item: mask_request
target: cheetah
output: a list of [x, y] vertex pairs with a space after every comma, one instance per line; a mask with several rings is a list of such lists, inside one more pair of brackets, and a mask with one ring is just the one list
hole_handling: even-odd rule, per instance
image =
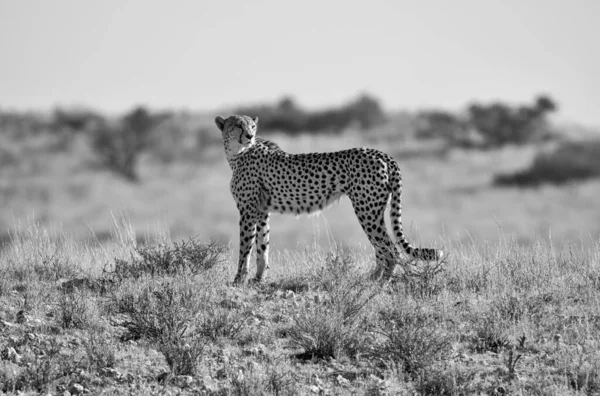
[[387, 281], [392, 275], [398, 255], [398, 250], [388, 234], [384, 219], [384, 213], [391, 196], [390, 214], [394, 235], [406, 253], [414, 258], [428, 261], [441, 260], [443, 251], [429, 248], [415, 248], [405, 239], [401, 221], [401, 193], [402, 181], [399, 166], [392, 157], [378, 150], [367, 148], [356, 148], [334, 152], [299, 154], [289, 154], [274, 143], [257, 136], [258, 117], [253, 118], [245, 115], [233, 115], [226, 119], [218, 116], [214, 120], [222, 134], [226, 158], [233, 172], [230, 184], [230, 189], [240, 214], [239, 226], [240, 230], [239, 262], [234, 284], [243, 283], [247, 275], [252, 247], [256, 240], [257, 256], [257, 269], [253, 282], [261, 282], [268, 266], [269, 236], [269, 219], [272, 212], [299, 214], [321, 211], [336, 201], [343, 195], [348, 196], [361, 226], [376, 252], [376, 268], [371, 277]]

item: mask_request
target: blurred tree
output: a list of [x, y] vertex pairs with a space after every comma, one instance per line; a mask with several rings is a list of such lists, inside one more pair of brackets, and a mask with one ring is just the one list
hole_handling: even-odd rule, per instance
[[558, 110], [558, 106], [549, 96], [542, 94], [537, 97], [535, 103], [535, 107], [538, 111], [540, 113], [546, 113], [553, 112]]
[[304, 131], [316, 133], [326, 131], [339, 132], [355, 123], [362, 129], [369, 129], [386, 121], [385, 113], [378, 100], [369, 94], [360, 94], [358, 98], [342, 106], [313, 111], [307, 111], [301, 108], [290, 95], [286, 95], [281, 98], [273, 105], [259, 105], [236, 108], [236, 113], [258, 116], [260, 128], [264, 131], [277, 130], [293, 134]]
[[108, 167], [131, 181], [140, 181], [135, 169], [140, 155], [151, 143], [151, 131], [165, 119], [170, 117], [170, 113], [162, 113], [152, 114], [144, 106], [137, 106], [116, 122], [104, 122], [97, 124], [93, 132], [92, 145], [103, 161]]
[[451, 143], [455, 143], [465, 141], [468, 131], [468, 126], [466, 122], [458, 116], [443, 110], [426, 110], [418, 113], [415, 122], [415, 134], [418, 139], [442, 139]]
[[549, 130], [546, 118], [547, 114], [556, 110], [557, 106], [553, 100], [545, 95], [539, 95], [531, 106], [521, 106], [514, 108], [508, 105], [498, 102], [487, 105], [475, 103], [468, 106], [468, 121], [481, 135], [487, 147], [497, 147], [509, 144], [521, 144], [540, 140], [549, 136]]
[[97, 113], [91, 110], [83, 108], [74, 108], [69, 110], [62, 108], [57, 108], [53, 112], [51, 125], [54, 130], [62, 130], [67, 129], [75, 132], [82, 131], [94, 124], [95, 122], [99, 122], [103, 117]]
[[347, 111], [351, 120], [358, 122], [361, 129], [369, 129], [384, 123], [386, 120], [386, 116], [384, 111], [381, 106], [380, 101], [367, 93], [363, 93], [354, 101], [347, 106]]

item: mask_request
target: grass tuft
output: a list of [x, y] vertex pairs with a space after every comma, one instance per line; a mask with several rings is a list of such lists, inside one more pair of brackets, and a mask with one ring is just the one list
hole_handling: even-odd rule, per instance
[[143, 276], [158, 277], [180, 275], [192, 276], [211, 269], [223, 263], [225, 253], [229, 250], [228, 246], [215, 242], [211, 242], [207, 244], [201, 244], [191, 238], [187, 241], [175, 242], [171, 244], [160, 244], [156, 246], [144, 246], [135, 248], [135, 255], [129, 260], [116, 259], [112, 270], [105, 270], [105, 276], [118, 281], [125, 279], [137, 279]]

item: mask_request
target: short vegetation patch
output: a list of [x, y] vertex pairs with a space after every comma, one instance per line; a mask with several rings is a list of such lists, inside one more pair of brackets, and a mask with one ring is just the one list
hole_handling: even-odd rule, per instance
[[[424, 272], [424, 279], [399, 277], [385, 286], [369, 280], [370, 262], [352, 253], [313, 254], [297, 260], [306, 266], [263, 285], [233, 286], [225, 266], [228, 249], [220, 245], [183, 242], [138, 248], [130, 258], [112, 261], [116, 265], [102, 272], [101, 261], [94, 277], [75, 265], [81, 252], [61, 250], [60, 246], [21, 241], [18, 250], [7, 249], [1, 257], [0, 342], [0, 390], [5, 393], [80, 394], [205, 394], [209, 395], [400, 394], [446, 395], [467, 394], [596, 394], [600, 389], [600, 351], [598, 255], [519, 247], [510, 243], [494, 252], [457, 251], [446, 263], [444, 271]], [[24, 248], [58, 252], [60, 280], [53, 272], [39, 269], [48, 256]], [[91, 281], [107, 280], [105, 288], [88, 287], [90, 282], [76, 282], [65, 288], [63, 276], [78, 277], [83, 273]]]
[[521, 187], [534, 186], [538, 186], [544, 184], [560, 184], [600, 177], [600, 140], [568, 142], [562, 144], [552, 151], [539, 153], [529, 168], [510, 174], [501, 174], [496, 176], [494, 184], [498, 186], [517, 186]]
[[225, 245], [215, 242], [207, 244], [202, 244], [191, 238], [190, 240], [155, 246], [143, 246], [135, 248], [135, 252], [129, 260], [116, 259], [112, 269], [105, 269], [105, 276], [115, 281], [121, 281], [125, 279], [137, 279], [145, 276], [156, 277], [179, 275], [186, 275], [193, 276], [213, 268], [218, 265], [223, 263], [225, 253], [229, 248]]

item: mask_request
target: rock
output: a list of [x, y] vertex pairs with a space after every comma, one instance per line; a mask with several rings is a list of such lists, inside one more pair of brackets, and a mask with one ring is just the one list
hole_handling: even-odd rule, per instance
[[349, 380], [348, 380], [341, 375], [338, 375], [336, 378], [337, 383], [342, 386], [350, 385], [349, 384]]
[[248, 356], [257, 356], [264, 355], [265, 353], [265, 346], [261, 344], [259, 344], [253, 347], [243, 349], [243, 353]]
[[319, 394], [320, 392], [320, 388], [318, 386], [314, 385], [313, 385], [309, 388], [311, 392], [312, 393]]
[[194, 383], [194, 378], [188, 375], [178, 375], [173, 378], [172, 383], [176, 386], [180, 388], [186, 388], [191, 387]]
[[227, 374], [225, 368], [219, 368], [215, 374], [215, 377], [218, 379], [223, 379], [227, 378]]
[[27, 322], [28, 318], [26, 313], [24, 310], [20, 310], [16, 315], [16, 322], [19, 324], [24, 324]]
[[160, 374], [156, 377], [157, 382], [162, 383], [164, 383], [168, 376], [169, 376], [169, 372], [164, 372]]
[[100, 374], [106, 377], [113, 378], [117, 379], [121, 377], [122, 375], [119, 371], [113, 368], [107, 367], [100, 370]]
[[320, 387], [322, 387], [324, 385], [322, 380], [321, 380], [319, 376], [315, 375], [314, 375], [313, 379], [316, 385]]
[[94, 292], [105, 292], [112, 282], [109, 280], [103, 279], [81, 278], [77, 278], [75, 279], [67, 280], [62, 282], [59, 286], [60, 289], [66, 292], [73, 292], [76, 290], [88, 290]]
[[81, 385], [77, 383], [73, 383], [69, 389], [69, 392], [74, 395], [83, 394], [84, 392], [84, 387]]
[[22, 359], [21, 355], [18, 354], [14, 348], [10, 347], [9, 347], [4, 350], [2, 355], [7, 357], [6, 358], [6, 359], [12, 362], [17, 364], [20, 363], [21, 359]]
[[15, 325], [11, 323], [4, 320], [0, 320], [0, 326], [6, 328], [14, 327]]

